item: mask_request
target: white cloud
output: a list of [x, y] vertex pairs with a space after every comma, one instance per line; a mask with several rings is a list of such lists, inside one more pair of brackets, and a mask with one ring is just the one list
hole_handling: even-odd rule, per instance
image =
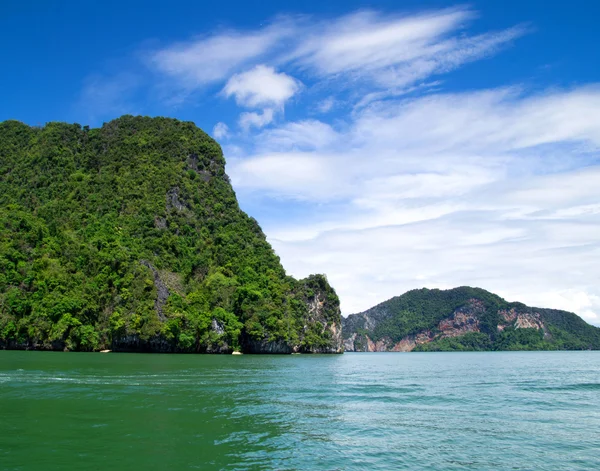
[[239, 125], [246, 131], [247, 131], [254, 127], [259, 129], [269, 124], [273, 121], [274, 117], [274, 110], [270, 108], [265, 108], [262, 113], [252, 112], [247, 112], [241, 113], [239, 120]]
[[454, 94], [437, 94], [414, 100], [391, 103], [376, 103], [359, 115], [356, 124], [356, 132], [361, 142], [371, 141], [402, 142], [403, 147], [412, 147], [428, 152], [451, 152], [458, 149], [474, 152], [498, 153], [563, 142], [585, 141], [595, 145], [600, 144], [600, 89], [590, 87], [566, 92], [559, 92], [523, 98], [516, 90], [506, 89]]
[[335, 98], [333, 96], [329, 96], [317, 104], [316, 109], [319, 113], [325, 114], [329, 112], [336, 107], [337, 102]]
[[176, 79], [188, 88], [194, 88], [225, 79], [238, 68], [265, 55], [281, 42], [285, 38], [295, 33], [295, 25], [287, 20], [280, 20], [276, 23], [259, 31], [245, 32], [231, 31], [175, 44], [152, 52], [149, 57], [149, 64], [160, 72]]
[[[327, 184], [326, 177], [329, 173], [318, 160], [298, 154], [288, 153], [284, 154], [263, 155], [258, 158], [240, 162], [244, 169], [243, 176], [238, 171], [232, 174], [233, 184], [237, 187], [243, 187], [246, 182], [246, 178], [260, 180], [254, 184], [274, 193], [285, 192], [288, 197], [300, 196], [303, 192], [299, 191], [295, 194], [288, 191], [288, 187], [297, 188], [317, 184], [325, 188]], [[280, 175], [276, 183], [270, 179], [273, 174]], [[262, 180], [264, 175], [266, 179]], [[264, 171], [268, 168], [268, 172]]]
[[[409, 100], [387, 101], [372, 105], [356, 115], [350, 127], [340, 134], [327, 124], [316, 120], [288, 123], [257, 136], [256, 141], [259, 152], [277, 150], [286, 156], [291, 151], [305, 150], [304, 159], [319, 161], [334, 189], [344, 187], [343, 196], [350, 197], [358, 193], [363, 200], [367, 186], [374, 187], [385, 177], [388, 189], [392, 183], [399, 188], [393, 190], [398, 199], [405, 198], [418, 183], [423, 188], [431, 187], [428, 194], [435, 195], [444, 186], [452, 184], [457, 188], [486, 183], [518, 168], [520, 172], [533, 173], [542, 165], [546, 173], [577, 167], [590, 158], [588, 153], [576, 153], [572, 147], [584, 142], [594, 146], [600, 144], [600, 89], [588, 88], [566, 92], [558, 92], [537, 96], [524, 96], [505, 89], [459, 94], [441, 94]], [[280, 187], [281, 176], [270, 167], [261, 170], [262, 178], [241, 178], [250, 159], [235, 165], [232, 171], [240, 173], [240, 183], [251, 187], [260, 184], [263, 189]], [[307, 186], [304, 177], [296, 174], [301, 182], [278, 190], [296, 195], [301, 191], [309, 199], [321, 200], [326, 197], [318, 180]], [[562, 145], [559, 155], [547, 146]], [[331, 199], [341, 197], [338, 191], [329, 194]], [[564, 157], [566, 152], [570, 152], [569, 158]]]
[[213, 131], [213, 137], [216, 139], [221, 139], [226, 138], [229, 134], [229, 128], [226, 123], [221, 122], [219, 122], [214, 126]]
[[[370, 86], [381, 92], [396, 94], [433, 75], [445, 73], [467, 63], [493, 54], [527, 31], [521, 27], [514, 27], [499, 31], [470, 36], [464, 33], [464, 26], [476, 16], [472, 11], [462, 8], [434, 10], [425, 14], [386, 15], [373, 11], [361, 11], [327, 21], [297, 17], [279, 17], [268, 27], [255, 31], [225, 31], [163, 47], [148, 54], [148, 63], [151, 68], [169, 77], [171, 86], [193, 90], [211, 83], [229, 81], [223, 90], [226, 96], [235, 96], [240, 105], [255, 107], [280, 105], [297, 92], [300, 83], [285, 72], [276, 73], [274, 67], [290, 69], [305, 73], [308, 80], [334, 77], [343, 78], [343, 86], [357, 86], [356, 79], [368, 79]], [[329, 111], [334, 101], [322, 103], [323, 112]]]
[[339, 137], [338, 133], [328, 124], [322, 122], [317, 120], [305, 120], [303, 121], [287, 123], [277, 128], [263, 132], [256, 140], [258, 145], [262, 150], [293, 149], [318, 149], [322, 150], [333, 144]]
[[[295, 58], [304, 65], [314, 67], [320, 74], [327, 75], [343, 72], [386, 67], [418, 57], [422, 46], [431, 44], [432, 40], [458, 28], [460, 24], [472, 15], [467, 11], [452, 10], [423, 15], [400, 17], [389, 20], [374, 12], [360, 12], [345, 16], [318, 29], [302, 43], [294, 53]], [[409, 45], [419, 46], [410, 50]]]
[[600, 141], [600, 88], [586, 87], [568, 91], [556, 91], [530, 96], [522, 90], [502, 89], [455, 94], [440, 94], [375, 103], [355, 113], [350, 122], [335, 126], [315, 120], [287, 123], [256, 135], [256, 153], [230, 161], [229, 170], [240, 198], [267, 197], [300, 201], [312, 208], [310, 217], [264, 222], [265, 229], [287, 269], [297, 276], [324, 271], [340, 295], [344, 314], [359, 311], [409, 289], [424, 286], [446, 288], [465, 284], [484, 287], [512, 300], [575, 311], [596, 323], [600, 323], [598, 304], [600, 270], [595, 262], [600, 254], [600, 172], [596, 150]]
[[[319, 233], [316, 237], [303, 241], [272, 240], [285, 266], [299, 276], [313, 272], [320, 267], [324, 267], [330, 281], [340, 295], [344, 314], [360, 311], [414, 287], [447, 288], [463, 285], [479, 286], [497, 293], [512, 301], [520, 301], [543, 307], [561, 308], [584, 315], [588, 321], [600, 323], [598, 305], [581, 301], [598, 297], [596, 260], [600, 249], [598, 242], [600, 233], [598, 219], [579, 221], [530, 221], [526, 219], [507, 221], [498, 211], [472, 212], [456, 212], [446, 216], [409, 224], [385, 225], [368, 229], [342, 230], [337, 229]], [[571, 240], [566, 233], [576, 231], [578, 240]], [[579, 293], [577, 299], [564, 295], [571, 292]]]
[[257, 108], [272, 107], [281, 108], [285, 102], [295, 95], [300, 88], [299, 82], [285, 73], [277, 73], [273, 67], [262, 65], [258, 65], [251, 70], [232, 76], [227, 83], [223, 91], [226, 97], [234, 96], [238, 105], [246, 107]]
[[471, 36], [457, 34], [474, 15], [471, 11], [464, 9], [448, 9], [422, 14], [389, 17], [370, 11], [354, 13], [318, 27], [308, 34], [289, 57], [303, 67], [314, 71], [321, 76], [349, 74], [359, 77], [367, 77], [384, 87], [405, 87], [433, 75], [447, 72], [463, 64], [492, 54], [511, 41], [525, 33], [525, 29], [521, 27]]

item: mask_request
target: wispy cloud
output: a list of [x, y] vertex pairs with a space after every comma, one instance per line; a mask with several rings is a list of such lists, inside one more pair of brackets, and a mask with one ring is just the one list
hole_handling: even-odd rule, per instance
[[338, 132], [334, 130], [332, 126], [319, 120], [304, 120], [302, 121], [285, 123], [278, 127], [270, 130], [264, 131], [256, 140], [256, 146], [260, 148], [263, 152], [277, 150], [299, 150], [316, 149], [323, 150], [329, 147], [341, 137]]
[[[337, 77], [345, 88], [357, 86], [356, 80], [366, 80], [371, 88], [379, 89], [381, 93], [396, 95], [434, 75], [446, 73], [464, 64], [493, 54], [527, 31], [524, 27], [518, 26], [499, 31], [470, 36], [464, 32], [466, 24], [474, 19], [475, 15], [471, 10], [455, 8], [419, 14], [389, 16], [373, 11], [360, 11], [329, 21], [308, 21], [306, 17], [287, 17], [278, 19], [265, 29], [247, 32], [227, 31], [165, 47], [150, 53], [149, 65], [158, 72], [176, 80], [177, 84], [191, 90], [213, 83], [228, 81], [223, 91], [226, 96], [234, 96], [241, 106], [254, 106], [263, 101], [285, 101], [298, 90], [298, 81], [285, 72], [276, 73], [275, 68], [285, 68], [303, 75], [311, 83]], [[325, 105], [326, 112], [331, 105]]]
[[[350, 92], [363, 105], [386, 96], [397, 96], [431, 83], [430, 77], [448, 72], [468, 62], [492, 55], [525, 32], [523, 27], [511, 27], [504, 30], [468, 36], [464, 27], [477, 16], [468, 8], [433, 10], [425, 14], [385, 15], [375, 11], [361, 11], [327, 21], [303, 16], [277, 17], [267, 26], [257, 30], [225, 30], [208, 32], [198, 37], [144, 51], [127, 61], [129, 73], [120, 71], [113, 77], [105, 77], [106, 83], [119, 82], [119, 76], [128, 75], [146, 78], [146, 93], [169, 107], [192, 105], [207, 93], [215, 94], [217, 88], [222, 90], [221, 97], [234, 97], [239, 106], [264, 109], [262, 113], [244, 113], [239, 120], [240, 127], [261, 127], [274, 121], [268, 118], [272, 111], [281, 110], [284, 103], [299, 92], [303, 82], [307, 89], [317, 88], [327, 81], [336, 80], [336, 88]], [[116, 105], [130, 101], [127, 89], [115, 90], [112, 102]], [[317, 107], [325, 114], [340, 100], [330, 95]], [[97, 113], [106, 113], [100, 104]]]
[[[327, 124], [316, 120], [287, 123], [259, 135], [256, 139], [257, 154], [235, 163], [232, 168], [239, 186], [251, 188], [260, 182], [261, 188], [275, 190], [296, 195], [301, 190], [304, 197], [322, 201], [325, 197], [319, 179], [315, 177], [313, 185], [307, 186], [304, 182], [280, 188], [281, 176], [271, 168], [258, 169], [253, 162], [279, 149], [282, 160], [301, 149], [309, 149], [301, 156], [305, 160], [313, 160], [319, 164], [321, 176], [335, 181], [330, 188], [344, 188], [343, 193], [328, 191], [330, 198], [349, 197], [357, 193], [373, 178], [403, 175], [402, 186], [426, 168], [430, 180], [437, 174], [438, 185], [433, 185], [432, 193], [438, 191], [444, 173], [458, 170], [471, 182], [480, 180], [468, 172], [470, 168], [502, 175], [517, 167], [528, 174], [539, 170], [540, 165], [547, 172], [569, 169], [586, 162], [590, 152], [575, 152], [583, 143], [588, 148], [600, 145], [600, 88], [583, 88], [578, 90], [549, 93], [537, 96], [524, 95], [514, 89], [500, 89], [454, 94], [438, 94], [407, 100], [378, 102], [356, 114], [349, 126], [339, 131]], [[558, 156], [546, 146], [561, 145], [565, 150]], [[395, 191], [402, 199], [408, 193]], [[261, 173], [260, 178], [246, 169]], [[311, 174], [314, 168], [307, 167], [306, 173]]]
[[254, 127], [259, 129], [267, 125], [273, 121], [275, 113], [275, 110], [271, 108], [265, 108], [261, 113], [255, 112], [244, 112], [240, 114], [239, 123], [240, 127], [244, 130], [247, 131]]
[[335, 108], [337, 104], [336, 100], [333, 96], [329, 96], [324, 99], [319, 101], [316, 106], [315, 109], [320, 113], [324, 114], [329, 112]]
[[341, 296], [344, 313], [356, 312], [413, 287], [447, 287], [463, 284], [478, 285], [497, 291], [510, 299], [575, 310], [591, 321], [600, 323], [594, 311], [600, 291], [590, 279], [590, 273], [598, 273], [591, 262], [600, 251], [600, 218], [597, 153], [589, 151], [600, 143], [600, 89], [590, 87], [532, 95], [513, 88], [428, 96], [375, 103], [356, 114], [338, 129], [319, 121], [288, 122], [256, 136], [256, 153], [232, 160], [229, 171], [242, 198], [267, 197], [315, 203], [309, 222], [305, 219], [270, 222], [265, 228], [287, 268], [299, 276], [324, 269]]
[[296, 49], [290, 56], [293, 61], [323, 77], [349, 74], [357, 78], [365, 78], [382, 87], [406, 87], [433, 75], [447, 72], [465, 63], [493, 54], [508, 43], [526, 32], [524, 27], [513, 27], [505, 30], [472, 36], [459, 34], [467, 22], [473, 19], [475, 13], [466, 9], [449, 9], [417, 15], [391, 17], [371, 11], [358, 12], [341, 18], [334, 22], [315, 29]]
[[473, 15], [467, 10], [440, 11], [425, 15], [411, 15], [390, 19], [371, 11], [358, 12], [340, 18], [333, 22], [324, 23], [314, 30], [297, 48], [292, 54], [293, 59], [305, 66], [313, 68], [322, 75], [338, 74], [343, 72], [379, 69], [418, 58], [422, 55], [423, 49], [435, 43], [437, 38], [459, 28], [461, 24]]
[[289, 20], [281, 19], [272, 25], [261, 30], [245, 32], [235, 31], [227, 31], [167, 46], [149, 53], [148, 64], [158, 71], [177, 80], [179, 84], [191, 89], [226, 80], [241, 67], [261, 58], [279, 44], [285, 38], [293, 34], [296, 26]]
[[213, 129], [213, 133], [212, 134], [215, 139], [222, 139], [226, 138], [229, 134], [229, 128], [226, 124], [222, 122], [218, 122], [214, 127]]

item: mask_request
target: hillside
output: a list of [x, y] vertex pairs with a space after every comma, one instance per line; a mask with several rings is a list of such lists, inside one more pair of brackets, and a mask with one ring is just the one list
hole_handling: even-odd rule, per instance
[[600, 328], [589, 325], [575, 314], [565, 311], [529, 307], [520, 303], [510, 303], [498, 296], [479, 288], [461, 287], [449, 290], [425, 289], [413, 290], [384, 302], [364, 312], [351, 315], [342, 320], [345, 351], [411, 351], [512, 350], [567, 350], [600, 349]]
[[341, 322], [338, 298], [322, 274], [298, 281], [287, 275], [256, 221], [241, 211], [225, 171], [225, 162], [218, 144], [192, 123], [163, 118], [123, 116], [96, 129], [54, 122], [40, 128], [13, 121], [0, 122], [0, 348], [88, 350], [108, 349], [129, 351], [192, 352], [341, 352]]

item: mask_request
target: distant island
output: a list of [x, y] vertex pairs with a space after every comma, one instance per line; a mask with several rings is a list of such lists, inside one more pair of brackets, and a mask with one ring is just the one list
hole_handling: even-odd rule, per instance
[[573, 350], [600, 349], [600, 329], [590, 325], [573, 313], [559, 310], [530, 307], [518, 302], [508, 302], [494, 294], [479, 288], [460, 287], [448, 290], [428, 289], [412, 290], [400, 296], [392, 298], [364, 312], [350, 315], [343, 320], [343, 333], [345, 350], [353, 352], [414, 351], [418, 352], [433, 351], [494, 351], [517, 350]]
[[124, 116], [97, 129], [52, 121], [43, 127], [32, 127], [17, 121], [0, 122], [0, 348], [87, 351], [109, 350], [120, 351], [226, 353], [237, 351], [255, 353], [342, 353], [339, 299], [323, 275], [314, 275], [299, 281], [287, 275], [256, 221], [241, 211], [225, 170], [225, 163], [220, 146], [193, 123], [174, 119]]

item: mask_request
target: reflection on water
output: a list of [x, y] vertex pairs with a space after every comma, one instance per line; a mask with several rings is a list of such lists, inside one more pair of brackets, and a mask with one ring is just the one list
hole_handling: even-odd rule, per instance
[[357, 470], [369, 469], [488, 470], [520, 469], [541, 470], [587, 470], [600, 468], [600, 352], [572, 352], [377, 354], [347, 354], [340, 356], [227, 356], [46, 353], [36, 352], [0, 352], [0, 468], [9, 470], [60, 469], [218, 469], [229, 470], [264, 469]]

